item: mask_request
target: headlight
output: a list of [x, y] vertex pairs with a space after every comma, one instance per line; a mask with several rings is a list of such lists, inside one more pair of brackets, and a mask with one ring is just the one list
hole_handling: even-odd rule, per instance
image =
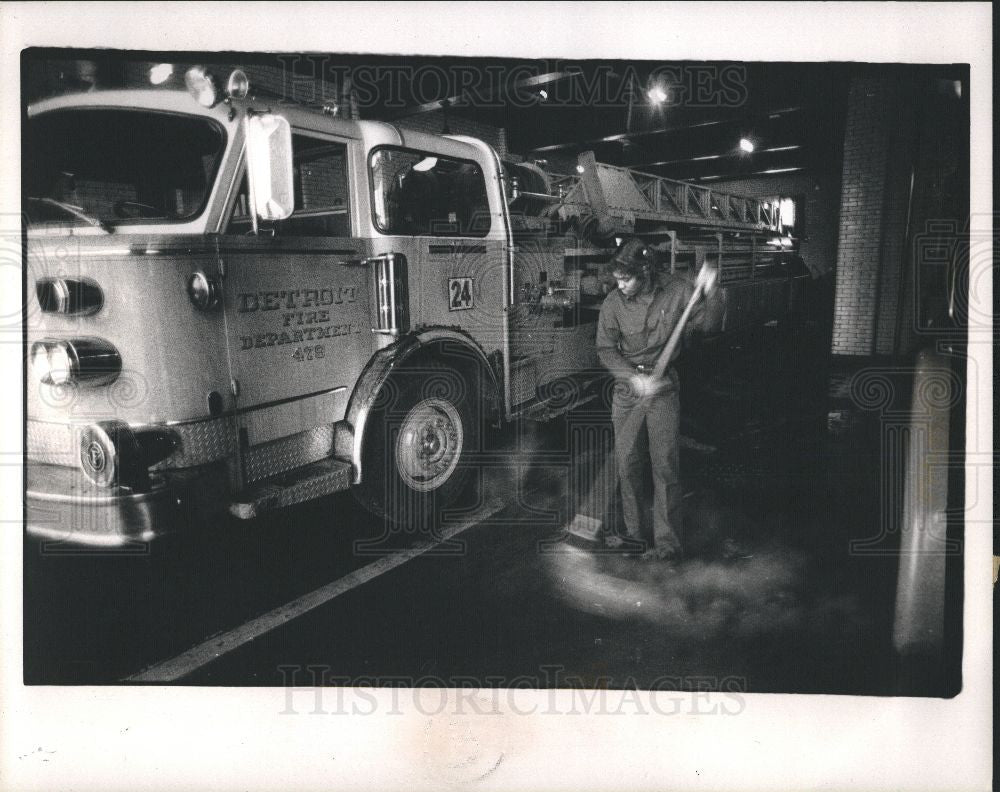
[[90, 315], [99, 311], [103, 305], [103, 294], [97, 283], [88, 279], [54, 278], [40, 278], [36, 284], [36, 294], [40, 307], [44, 312], [68, 315]]
[[75, 338], [71, 339], [43, 339], [33, 344], [31, 351], [31, 363], [34, 374], [41, 382], [51, 385], [64, 385], [74, 383], [93, 386], [110, 384], [117, 378], [121, 370], [121, 357], [113, 345], [100, 338]]
[[43, 382], [47, 382], [51, 381], [51, 366], [50, 362], [49, 351], [43, 343], [37, 343], [32, 347], [31, 362], [32, 370], [37, 378]]
[[47, 356], [48, 362], [47, 380], [54, 385], [61, 385], [66, 384], [74, 378], [74, 362], [70, 352], [69, 344], [61, 343], [49, 347]]

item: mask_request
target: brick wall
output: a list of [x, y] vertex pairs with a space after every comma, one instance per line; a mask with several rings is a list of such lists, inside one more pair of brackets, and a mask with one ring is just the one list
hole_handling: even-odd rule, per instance
[[874, 325], [882, 243], [882, 215], [886, 188], [888, 141], [886, 130], [890, 116], [888, 80], [884, 77], [853, 78], [849, 94], [844, 141], [835, 300], [835, 316], [832, 347], [834, 354], [869, 355], [874, 352]]
[[966, 184], [960, 176], [968, 170], [967, 147], [968, 127], [959, 117], [963, 105], [939, 85], [942, 81], [932, 73], [889, 69], [880, 74], [851, 79], [844, 143], [839, 233], [837, 250], [835, 316], [832, 352], [841, 355], [901, 355], [912, 351], [923, 342], [915, 330], [914, 302], [931, 302], [938, 311], [946, 297], [943, 284], [929, 284], [934, 293], [917, 293], [919, 266], [914, 253], [915, 234], [931, 220], [946, 219], [961, 229], [968, 215]]
[[[451, 135], [463, 135], [478, 138], [489, 144], [502, 156], [507, 154], [506, 133], [504, 129], [481, 123], [465, 118], [451, 110], [447, 116], [447, 125]], [[435, 110], [415, 115], [405, 117], [393, 122], [404, 128], [435, 134], [441, 134], [444, 127], [445, 119], [443, 111]]]

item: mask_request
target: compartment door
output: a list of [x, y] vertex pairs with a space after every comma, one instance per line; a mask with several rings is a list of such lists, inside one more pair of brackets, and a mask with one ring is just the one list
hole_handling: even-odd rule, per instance
[[228, 349], [232, 374], [238, 385], [238, 405], [241, 410], [313, 395], [339, 387], [351, 389], [372, 353], [371, 313], [369, 303], [369, 271], [359, 263], [368, 255], [361, 240], [291, 239], [263, 238], [241, 248], [230, 246], [222, 253], [226, 269], [225, 305]]

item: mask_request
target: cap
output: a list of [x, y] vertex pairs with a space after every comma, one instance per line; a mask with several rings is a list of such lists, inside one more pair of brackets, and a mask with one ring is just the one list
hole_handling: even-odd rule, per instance
[[649, 252], [645, 243], [641, 239], [633, 238], [625, 242], [609, 263], [609, 271], [618, 268], [624, 268], [625, 270], [636, 271], [650, 263]]

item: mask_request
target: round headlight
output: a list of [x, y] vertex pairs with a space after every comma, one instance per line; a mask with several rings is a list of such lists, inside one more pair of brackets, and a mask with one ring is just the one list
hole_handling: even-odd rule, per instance
[[40, 343], [35, 343], [32, 348], [31, 359], [31, 367], [34, 374], [39, 380], [43, 381], [47, 380], [49, 373], [49, 359], [48, 352], [44, 344]]
[[38, 379], [45, 384], [54, 385], [63, 385], [68, 383], [74, 378], [74, 358], [66, 341], [38, 341], [32, 346], [31, 361], [32, 369]]
[[49, 347], [48, 353], [49, 365], [48, 381], [54, 385], [65, 385], [73, 379], [73, 359], [69, 352], [68, 347], [64, 342], [59, 342]]
[[98, 338], [74, 338], [70, 339], [44, 339], [34, 343], [31, 350], [31, 363], [33, 372], [42, 383], [57, 386], [78, 382], [87, 386], [107, 385], [114, 381], [121, 372], [121, 358], [116, 348], [108, 341]]

